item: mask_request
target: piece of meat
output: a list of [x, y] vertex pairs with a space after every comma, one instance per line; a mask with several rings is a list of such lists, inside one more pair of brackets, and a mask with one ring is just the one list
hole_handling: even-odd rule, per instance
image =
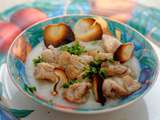
[[127, 90], [122, 86], [124, 85], [119, 84], [115, 81], [110, 78], [106, 79], [105, 79], [103, 83], [103, 93], [106, 97], [110, 97], [113, 98], [118, 97], [127, 96], [128, 94]]
[[140, 83], [133, 79], [130, 75], [127, 75], [122, 77], [124, 84], [125, 89], [127, 90], [129, 94], [137, 90], [141, 87]]
[[105, 79], [103, 85], [103, 93], [105, 96], [112, 97], [120, 97], [127, 96], [139, 89], [141, 87], [140, 83], [133, 79], [130, 75], [125, 75], [127, 76], [120, 77], [116, 77]]
[[111, 53], [106, 53], [101, 51], [95, 50], [91, 50], [86, 53], [90, 56], [91, 56], [96, 59], [102, 60], [106, 60], [113, 59], [113, 54]]
[[135, 77], [137, 76], [133, 73], [135, 72], [133, 71], [129, 68], [127, 68], [127, 71], [126, 71], [122, 74], [118, 76], [122, 77], [128, 75], [130, 75]]
[[104, 34], [102, 38], [103, 40], [103, 47], [106, 52], [110, 53], [114, 53], [120, 45], [120, 41], [113, 37], [109, 35]]
[[123, 74], [127, 72], [128, 70], [128, 68], [127, 67], [123, 65], [118, 62], [113, 63], [107, 62], [103, 62], [101, 66], [103, 68], [104, 68], [108, 76], [122, 75]]
[[67, 66], [65, 65], [69, 64], [71, 56], [71, 54], [66, 51], [61, 51], [61, 52], [56, 49], [58, 48], [54, 48], [54, 47], [50, 45], [47, 50], [46, 48], [41, 54], [42, 58], [44, 62], [53, 63], [59, 64], [61, 66]]
[[90, 62], [94, 60], [92, 56], [86, 55], [80, 55], [79, 57], [81, 62], [85, 64], [89, 64]]
[[79, 83], [76, 83], [72, 85], [70, 85], [70, 87], [65, 89], [64, 92], [63, 96], [66, 101], [67, 99], [67, 101], [72, 103], [76, 103], [80, 104], [81, 103], [85, 103], [87, 101], [89, 93], [89, 90], [91, 86], [91, 84], [87, 82], [83, 82]]
[[64, 67], [67, 66], [70, 62], [71, 58], [71, 54], [65, 51], [61, 52], [60, 52], [57, 58], [57, 63], [62, 66]]
[[55, 66], [51, 65], [52, 64], [42, 62], [42, 63], [37, 64], [37, 66], [35, 68], [34, 73], [35, 79], [40, 80], [47, 80], [53, 82], [57, 81], [58, 79], [55, 73], [54, 72]]
[[68, 78], [72, 80], [75, 79], [80, 78], [80, 76], [84, 69], [85, 65], [86, 64], [82, 63], [79, 57], [80, 56], [72, 55], [70, 60], [68, 64], [65, 69], [66, 74]]
[[65, 70], [67, 77], [72, 80], [75, 79], [80, 78], [79, 74], [80, 76], [83, 71], [83, 69], [79, 69], [73, 65], [68, 65]]
[[70, 64], [71, 64], [76, 67], [76, 68], [81, 70], [82, 69], [86, 66], [84, 64], [81, 60], [80, 57], [76, 55], [72, 55], [71, 59], [70, 60]]
[[47, 49], [43, 50], [43, 52], [41, 54], [43, 61], [49, 63], [56, 63], [57, 61], [57, 53], [55, 53], [50, 49]]

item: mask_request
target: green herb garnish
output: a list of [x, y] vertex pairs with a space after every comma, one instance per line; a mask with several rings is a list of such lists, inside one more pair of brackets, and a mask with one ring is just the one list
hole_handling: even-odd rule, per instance
[[60, 50], [69, 52], [70, 54], [79, 55], [85, 52], [86, 52], [85, 48], [81, 46], [80, 46], [79, 42], [74, 43], [72, 46], [62, 46], [60, 49]]
[[37, 87], [29, 85], [25, 85], [25, 89], [29, 92], [33, 93], [38, 90], [35, 88]]
[[91, 62], [89, 66], [85, 67], [84, 72], [85, 70], [85, 73], [83, 77], [84, 78], [91, 78], [93, 74], [99, 74], [100, 68], [101, 70], [101, 65], [102, 61], [100, 60], [95, 60]]
[[63, 88], [69, 88], [69, 83], [64, 83], [63, 86]]
[[110, 63], [114, 63], [115, 61], [113, 58], [108, 60]]
[[90, 65], [92, 67], [101, 67], [101, 65], [102, 61], [100, 60], [95, 60], [91, 62]]
[[107, 73], [105, 69], [104, 68], [100, 68], [99, 75], [104, 79], [107, 77]]
[[36, 67], [38, 65], [36, 64], [43, 62], [43, 60], [41, 56], [38, 56], [38, 58], [33, 59], [33, 63]]
[[80, 80], [71, 80], [68, 82], [63, 84], [63, 88], [69, 88], [69, 86], [74, 84], [80, 82]]

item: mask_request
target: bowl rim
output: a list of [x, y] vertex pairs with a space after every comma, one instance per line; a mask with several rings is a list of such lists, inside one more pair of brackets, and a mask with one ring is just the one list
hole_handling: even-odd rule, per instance
[[23, 93], [25, 96], [31, 99], [36, 103], [38, 104], [57, 111], [69, 113], [76, 114], [97, 114], [110, 112], [124, 108], [136, 102], [145, 96], [152, 88], [155, 84], [157, 80], [160, 67], [158, 63], [156, 70], [155, 71], [155, 77], [153, 81], [151, 86], [145, 90], [143, 94], [142, 94], [136, 98], [128, 102], [112, 108], [101, 109], [95, 110], [86, 111], [82, 111], [74, 109], [64, 109], [54, 106], [54, 103], [52, 106], [41, 100], [36, 97], [35, 98], [27, 93], [23, 91], [23, 90], [19, 84], [14, 79], [11, 73], [8, 63], [9, 59], [9, 55], [14, 44], [16, 40], [20, 38], [26, 31], [35, 26], [39, 24], [53, 19], [66, 17], [75, 16], [93, 17], [101, 17], [106, 19], [107, 20], [115, 22], [120, 24], [126, 27], [140, 35], [140, 37], [141, 37], [150, 45], [151, 49], [155, 52], [155, 57], [159, 64], [159, 58], [156, 51], [154, 46], [155, 44], [143, 35], [138, 31], [130, 26], [117, 20], [115, 20], [105, 16], [89, 14], [71, 14], [69, 15], [63, 15], [51, 17], [40, 21], [30, 26], [25, 29], [15, 38], [10, 46], [8, 51], [7, 54], [7, 67], [8, 73], [12, 81], [17, 88], [18, 88], [19, 92]]

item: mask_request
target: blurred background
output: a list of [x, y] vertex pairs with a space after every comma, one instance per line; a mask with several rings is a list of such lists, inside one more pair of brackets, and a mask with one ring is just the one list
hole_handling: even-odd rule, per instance
[[[4, 11], [6, 9], [19, 4], [31, 2], [36, 1], [37, 0], [7, 0], [3, 1], [5, 0], [0, 0], [0, 3], [3, 3], [3, 5], [1, 4], [0, 8], [0, 12]], [[160, 4], [160, 1], [158, 0], [129, 0], [131, 1], [135, 1], [142, 4], [149, 6], [151, 6], [159, 8]], [[98, 1], [102, 3], [105, 1], [107, 1], [111, 2], [111, 0], [97, 0]], [[51, 0], [49, 1], [53, 1], [55, 0]], [[118, 1], [120, 0], [115, 0]], [[93, 0], [95, 1], [97, 1], [95, 0]], [[124, 1], [126, 0], [122, 0]]]
[[92, 14], [106, 16], [119, 21], [127, 24], [131, 26], [136, 29], [151, 40], [157, 44], [160, 45], [159, 35], [160, 31], [159, 29], [160, 27], [159, 23], [160, 15], [159, 8], [160, 4], [160, 0], [57, 0], [59, 1], [51, 0], [0, 0], [0, 56], [0, 64], [4, 62], [5, 61], [4, 57], [6, 54], [8, 49], [12, 42], [18, 34], [31, 25], [37, 22], [45, 19], [50, 17], [69, 14]]

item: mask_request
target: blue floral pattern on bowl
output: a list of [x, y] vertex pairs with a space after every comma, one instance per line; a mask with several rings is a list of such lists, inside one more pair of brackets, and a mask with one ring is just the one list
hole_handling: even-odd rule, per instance
[[[121, 99], [111, 104], [107, 104], [98, 108], [94, 109], [84, 108], [77, 108], [70, 106], [66, 106], [54, 103], [52, 104], [44, 98], [28, 91], [25, 87], [31, 84], [27, 79], [25, 71], [25, 60], [30, 51], [39, 43], [43, 40], [43, 27], [49, 24], [61, 22], [63, 22], [69, 25], [70, 25], [72, 29], [74, 25], [79, 19], [86, 17], [95, 17], [97, 16], [76, 15], [73, 15], [69, 16], [63, 16], [59, 17], [51, 18], [43, 22], [37, 24], [31, 27], [26, 30], [15, 40], [10, 49], [8, 55], [7, 62], [10, 75], [15, 84], [19, 89], [20, 91], [40, 104], [47, 106], [47, 107], [67, 112], [80, 113], [94, 113], [110, 111], [120, 108], [134, 102], [135, 101], [149, 91], [156, 79], [158, 71], [158, 59], [156, 54], [150, 43], [139, 33], [135, 30], [126, 25], [109, 19], [105, 17], [103, 18], [106, 20], [108, 27], [107, 25], [108, 32], [109, 32], [114, 36], [121, 40], [122, 43], [130, 42], [134, 44], [135, 47], [134, 52], [134, 56], [138, 59], [140, 66], [141, 69], [140, 74], [138, 81], [142, 84], [142, 87], [137, 91], [127, 97]], [[27, 46], [20, 49], [16, 53], [15, 50], [18, 46], [16, 45], [21, 41], [22, 46]], [[29, 50], [26, 48], [30, 48]]]

